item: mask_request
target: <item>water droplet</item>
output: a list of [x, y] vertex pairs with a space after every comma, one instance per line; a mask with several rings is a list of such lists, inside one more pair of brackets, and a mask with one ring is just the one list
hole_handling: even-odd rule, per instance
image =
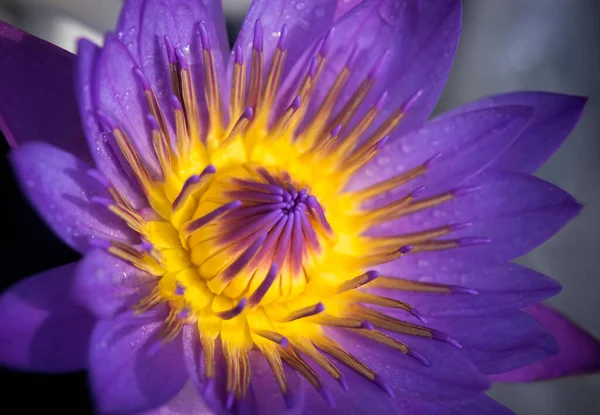
[[444, 129], [444, 132], [448, 133], [452, 132], [455, 128], [456, 126], [453, 124], [446, 124], [443, 129]]
[[305, 4], [302, 2], [296, 4], [295, 8], [299, 11], [303, 10], [305, 8]]
[[324, 8], [320, 7], [317, 7], [315, 10], [315, 15], [318, 17], [323, 17], [325, 15], [325, 11]]
[[418, 261], [417, 265], [422, 268], [429, 266], [429, 262], [425, 260], [422, 259]]

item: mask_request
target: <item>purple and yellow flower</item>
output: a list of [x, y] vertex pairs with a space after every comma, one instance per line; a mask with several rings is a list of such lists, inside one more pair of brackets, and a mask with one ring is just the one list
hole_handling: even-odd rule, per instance
[[557, 281], [511, 262], [548, 239], [578, 213], [581, 206], [566, 192], [531, 175], [555, 150], [578, 122], [585, 98], [540, 92], [517, 92], [483, 99], [427, 121], [448, 75], [460, 32], [461, 1], [380, 0], [344, 3], [327, 0], [254, 0], [231, 53], [228, 46], [220, 2], [213, 0], [127, 0], [115, 33], [107, 33], [102, 47], [81, 39], [76, 57], [7, 25], [1, 25], [0, 125], [12, 148], [11, 160], [24, 192], [57, 236], [83, 255], [81, 260], [26, 279], [4, 293], [0, 300], [1, 362], [16, 369], [56, 373], [87, 368], [98, 413], [134, 414], [157, 409], [155, 413], [341, 414], [503, 414], [511, 412], [485, 395], [491, 381], [529, 381], [597, 370], [600, 357], [597, 341], [539, 303], [561, 290]]

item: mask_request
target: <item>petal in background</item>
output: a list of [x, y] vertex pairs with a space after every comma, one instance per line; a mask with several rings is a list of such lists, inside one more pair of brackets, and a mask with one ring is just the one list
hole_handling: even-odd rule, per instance
[[518, 139], [492, 166], [492, 168], [510, 171], [532, 173], [544, 163], [559, 147], [577, 124], [582, 114], [588, 98], [547, 92], [513, 92], [484, 98], [461, 106], [442, 115], [444, 117], [453, 114], [484, 108], [506, 105], [522, 105], [534, 108], [534, 112], [531, 122]]
[[127, 46], [137, 63], [141, 66], [148, 62], [144, 51], [149, 51], [148, 46], [159, 46], [164, 48], [164, 35], [169, 34], [176, 47], [185, 48], [184, 53], [188, 54], [192, 52], [187, 46], [193, 44], [192, 39], [198, 35], [197, 24], [202, 21], [206, 27], [217, 58], [223, 61], [228, 56], [229, 46], [222, 6], [222, 2], [213, 0], [202, 2], [191, 0], [126, 0], [123, 6], [117, 26], [116, 31], [123, 44]]
[[[380, 376], [381, 380], [389, 385], [397, 398], [402, 398], [422, 400], [448, 400], [468, 398], [479, 394], [489, 388], [489, 384], [472, 362], [457, 349], [449, 344], [440, 341], [402, 334], [386, 332], [390, 336], [412, 347], [431, 363], [428, 367], [416, 359], [400, 353], [393, 348], [350, 332], [337, 329], [331, 329], [326, 332], [348, 352], [353, 355]], [[339, 365], [346, 376], [352, 370], [343, 365]], [[381, 395], [385, 397], [385, 392], [381, 391]], [[349, 378], [347, 384], [352, 385]]]
[[[91, 92], [95, 109], [102, 112], [108, 119], [109, 125], [102, 125], [105, 131], [111, 132], [116, 127], [121, 128], [128, 138], [131, 144], [136, 150], [144, 166], [151, 176], [156, 179], [161, 177], [161, 171], [153, 147], [150, 130], [146, 116], [149, 112], [144, 96], [144, 90], [139, 87], [139, 81], [135, 78], [134, 70], [137, 66], [135, 62], [125, 46], [119, 41], [117, 36], [110, 34], [105, 37], [104, 47], [100, 51], [95, 62]], [[113, 148], [118, 149], [115, 141]]]
[[285, 402], [271, 369], [265, 357], [257, 351], [252, 351], [249, 356], [251, 364], [251, 388], [250, 393], [252, 397], [250, 404], [247, 408], [252, 408], [248, 413], [265, 414], [271, 413], [283, 415], [305, 415], [308, 407], [305, 401], [306, 390], [311, 387], [299, 374], [286, 363], [283, 362], [284, 372], [289, 389], [289, 393]]
[[79, 252], [85, 252], [89, 246], [89, 239], [94, 237], [124, 240], [133, 240], [133, 233], [122, 220], [108, 210], [104, 205], [93, 203], [89, 200], [93, 197], [108, 198], [109, 194], [103, 184], [89, 174], [90, 167], [75, 156], [46, 143], [32, 141], [13, 151], [11, 158], [12, 164], [23, 191], [40, 214], [55, 233], [65, 242]]
[[[236, 401], [232, 410], [228, 411], [225, 406], [227, 396], [226, 387], [226, 364], [223, 357], [221, 343], [217, 342], [215, 352], [217, 371], [215, 378], [208, 381], [204, 375], [205, 371], [202, 347], [200, 345], [198, 328], [192, 324], [184, 327], [182, 336], [184, 351], [185, 362], [191, 381], [207, 407], [216, 415], [225, 415], [232, 412], [239, 413], [263, 414], [270, 413], [284, 415], [298, 415], [303, 414], [305, 386], [297, 372], [284, 363], [284, 371], [289, 389], [289, 393], [284, 399], [272, 371], [265, 358], [257, 350], [249, 353], [251, 372], [250, 386], [246, 398], [241, 401]], [[286, 400], [290, 407], [286, 407]]]
[[153, 277], [121, 260], [103, 250], [93, 249], [86, 253], [85, 257], [80, 261], [75, 272], [75, 278], [73, 290], [73, 297], [89, 310], [93, 314], [99, 318], [111, 318], [134, 304], [152, 289], [157, 281]]
[[[516, 310], [540, 302], [557, 294], [561, 288], [560, 284], [551, 278], [520, 265], [508, 262], [493, 262], [481, 257], [477, 260], [470, 255], [464, 255], [455, 250], [454, 255], [443, 256], [422, 254], [416, 255], [408, 255], [394, 262], [377, 267], [378, 271], [383, 275], [424, 283], [450, 285], [452, 293], [431, 293], [412, 291], [396, 291], [372, 288], [367, 290], [388, 297], [392, 297], [411, 304], [424, 316], [439, 317], [455, 317], [482, 316]], [[475, 290], [475, 295], [464, 290]]]
[[[203, 55], [203, 47], [200, 36], [200, 23], [204, 26], [214, 60], [216, 76], [220, 89], [222, 103], [226, 104], [229, 96], [229, 83], [225, 81], [225, 66], [229, 51], [229, 47], [221, 1], [215, 0], [206, 1], [190, 0], [145, 0], [142, 9], [133, 5], [139, 1], [129, 1], [125, 6], [125, 11], [131, 11], [131, 17], [128, 13], [123, 14], [118, 26], [118, 32], [123, 34], [122, 42], [128, 47], [136, 62], [150, 82], [160, 102], [167, 119], [173, 121], [170, 97], [172, 95], [169, 62], [165, 39], [166, 35], [175, 49], [178, 49], [185, 58], [191, 70], [198, 100], [201, 120], [208, 121], [205, 100], [205, 75]], [[138, 13], [137, 17], [133, 12], [134, 8]], [[135, 38], [129, 41], [128, 37]]]
[[192, 382], [188, 382], [176, 396], [164, 405], [156, 409], [144, 413], [139, 415], [216, 415], [206, 404], [203, 398], [198, 393]]
[[84, 308], [70, 299], [70, 292], [76, 264], [68, 264], [30, 277], [14, 285], [0, 296], [0, 363], [21, 370], [51, 373], [61, 373], [85, 369], [87, 365], [87, 356], [89, 339], [95, 320]]
[[484, 374], [500, 373], [527, 365], [547, 358], [554, 355], [558, 352], [558, 346], [553, 336], [532, 317], [521, 311], [512, 311], [506, 313], [476, 317], [428, 318], [427, 326], [437, 329], [455, 338], [464, 348], [460, 351], [471, 360]]
[[[471, 256], [476, 261], [482, 260], [482, 255], [490, 261], [502, 261], [517, 258], [538, 246], [554, 235], [579, 213], [582, 207], [571, 195], [552, 184], [527, 174], [487, 170], [461, 183], [448, 182], [436, 187], [434, 195], [457, 190], [457, 197], [440, 205], [419, 211], [377, 227], [370, 232], [374, 235], [389, 235], [419, 232], [448, 225], [469, 225], [453, 232], [443, 239], [451, 239], [469, 237], [490, 238], [490, 243], [473, 246], [465, 246], [455, 250], [430, 253], [410, 254], [426, 260], [435, 256], [435, 260], [452, 257], [458, 255]], [[394, 200], [388, 195], [384, 195], [383, 200]], [[461, 194], [460, 189], [471, 189]]]
[[[289, 0], [253, 0], [248, 11], [236, 40], [234, 49], [240, 47], [250, 75], [250, 64], [252, 56], [253, 41], [255, 34], [256, 21], [260, 20], [262, 28], [263, 49], [265, 68], [269, 68], [272, 56], [277, 46], [283, 25], [287, 25], [288, 32], [286, 61], [283, 73], [283, 78], [306, 51], [307, 45], [323, 35], [331, 26], [336, 5], [334, 0], [305, 0], [301, 1]], [[229, 80], [233, 71], [234, 57], [230, 55], [228, 68]]]
[[336, 12], [334, 16], [334, 20], [339, 20], [342, 16], [349, 12], [350, 10], [358, 5], [364, 1], [365, 0], [337, 0], [337, 5]]
[[[407, 113], [393, 133], [393, 137], [397, 137], [422, 126], [435, 106], [447, 79], [456, 49], [461, 28], [461, 2], [454, 0], [427, 2], [412, 0], [375, 0], [362, 2], [333, 25], [333, 34], [326, 64], [314, 90], [309, 106], [308, 119], [320, 112], [321, 102], [353, 55], [355, 64], [351, 66], [351, 75], [334, 108], [334, 114], [343, 109], [355, 92], [360, 84], [373, 76], [376, 81], [368, 96], [362, 102], [355, 115], [344, 124], [341, 137], [345, 137], [349, 129], [387, 92], [387, 96], [368, 134], [421, 90], [421, 95]], [[303, 74], [307, 70], [308, 60], [312, 57], [323, 39], [319, 39], [311, 50], [294, 70], [291, 75]], [[332, 117], [330, 129], [337, 124]], [[290, 93], [285, 98], [290, 101]]]
[[463, 113], [430, 122], [420, 129], [390, 141], [372, 162], [354, 176], [349, 186], [350, 191], [387, 180], [434, 159], [427, 171], [422, 175], [404, 185], [373, 199], [368, 206], [387, 203], [421, 186], [427, 186], [422, 197], [436, 195], [443, 191], [452, 190], [487, 167], [505, 151], [517, 138], [530, 121], [532, 111], [529, 107], [506, 106]]
[[90, 343], [89, 365], [91, 386], [98, 410], [102, 413], [138, 413], [156, 408], [166, 403], [180, 392], [188, 378], [184, 365], [180, 336], [165, 344], [158, 335], [162, 325], [163, 316], [158, 315], [150, 317], [143, 316], [135, 317], [125, 313], [114, 319], [99, 321], [93, 331]]
[[74, 55], [34, 36], [23, 32], [3, 22], [0, 22], [0, 54], [2, 62], [0, 66], [0, 129], [6, 137], [10, 146], [14, 148], [28, 141], [45, 141], [71, 152], [88, 163], [92, 160], [85, 142], [79, 118], [73, 84]]
[[78, 43], [78, 52], [76, 64], [75, 82], [80, 114], [88, 145], [97, 167], [111, 183], [117, 189], [136, 207], [143, 207], [146, 203], [138, 184], [128, 176], [121, 164], [112, 146], [105, 128], [101, 126], [97, 114], [97, 109], [93, 95], [93, 81], [95, 77], [95, 70], [100, 52], [100, 47], [85, 39], [81, 39]]
[[539, 304], [524, 310], [538, 320], [557, 340], [559, 347], [559, 351], [557, 355], [536, 363], [506, 373], [502, 373], [492, 376], [491, 379], [496, 382], [527, 382], [547, 380], [583, 374], [600, 372], [600, 341], [570, 321], [566, 317], [549, 307]]

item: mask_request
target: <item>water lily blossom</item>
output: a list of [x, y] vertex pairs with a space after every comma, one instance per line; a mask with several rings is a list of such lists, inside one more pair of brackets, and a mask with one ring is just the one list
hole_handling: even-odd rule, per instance
[[216, 0], [126, 0], [115, 32], [106, 34], [102, 47], [81, 39], [76, 57], [3, 23], [0, 27], [0, 126], [12, 148], [10, 158], [23, 192], [60, 239], [82, 254], [82, 260], [22, 280], [0, 296], [0, 363], [21, 370], [57, 373], [86, 369], [98, 414], [214, 414], [506, 414], [512, 412], [484, 394], [492, 381], [532, 381], [595, 371], [600, 366], [599, 342], [540, 303], [561, 290], [553, 279], [511, 262], [550, 238], [580, 211], [581, 205], [563, 190], [531, 175], [558, 147], [576, 125], [586, 98], [544, 92], [516, 92], [486, 98], [429, 119], [449, 73], [460, 33], [461, 1], [375, 0], [340, 2], [329, 0], [254, 0], [232, 50], [228, 46], [221, 4]]

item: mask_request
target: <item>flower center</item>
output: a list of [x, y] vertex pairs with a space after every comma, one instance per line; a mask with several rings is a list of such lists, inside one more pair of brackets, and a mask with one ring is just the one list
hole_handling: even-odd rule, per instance
[[326, 356], [331, 356], [391, 393], [376, 373], [346, 351], [328, 335], [328, 330], [346, 330], [387, 345], [425, 364], [430, 364], [417, 351], [380, 330], [440, 340], [461, 347], [453, 339], [435, 330], [385, 314], [382, 307], [403, 311], [408, 319], [423, 319], [409, 303], [379, 295], [384, 290], [476, 294], [468, 289], [381, 276], [372, 267], [398, 259], [410, 251], [449, 249], [486, 240], [441, 238], [469, 224], [456, 224], [410, 233], [375, 237], [367, 236], [370, 228], [440, 204], [474, 189], [458, 189], [419, 200], [415, 189], [384, 205], [373, 202], [376, 197], [424, 175], [433, 160], [364, 189], [344, 191], [350, 177], [369, 162], [387, 141], [387, 137], [414, 103], [418, 93], [375, 129], [370, 129], [386, 94], [357, 120], [357, 109], [371, 90], [383, 61], [374, 63], [372, 71], [335, 115], [333, 109], [349, 78], [356, 55], [349, 58], [312, 118], [307, 116], [307, 106], [324, 67], [331, 42], [331, 31], [323, 40], [306, 73], [300, 77], [295, 97], [278, 118], [272, 115], [285, 56], [287, 32], [285, 25], [267, 73], [264, 69], [262, 26], [256, 21], [250, 72], [238, 46], [235, 50], [228, 124], [224, 122], [214, 60], [204, 27], [200, 26], [204, 74], [204, 92], [210, 125], [201, 125], [195, 80], [182, 50], [166, 41], [174, 94], [165, 102], [161, 101], [140, 69], [134, 71], [140, 82], [140, 97], [146, 98], [153, 154], [140, 154], [132, 137], [115, 120], [120, 114], [98, 114], [112, 145], [142, 189], [148, 205], [138, 207], [108, 182], [113, 200], [99, 200], [140, 235], [143, 243], [136, 247], [119, 241], [96, 242], [114, 255], [147, 272], [155, 288], [134, 307], [140, 314], [162, 303], [169, 306], [162, 333], [163, 342], [173, 340], [185, 324], [197, 324], [206, 379], [215, 379], [215, 342], [221, 343], [227, 366], [228, 407], [246, 395], [249, 379], [249, 351], [257, 348], [267, 360], [284, 396], [289, 393], [281, 361], [285, 361], [324, 394], [322, 379], [298, 352], [309, 358], [344, 385], [342, 373]]
[[192, 220], [185, 225], [183, 233], [187, 240], [190, 257], [201, 279], [206, 282], [212, 293], [234, 299], [250, 295], [252, 305], [288, 300], [302, 293], [315, 267], [323, 257], [323, 245], [332, 231], [316, 198], [294, 183], [287, 172], [273, 175], [263, 168], [253, 169], [237, 169], [235, 177], [228, 174], [216, 177], [200, 199]]

